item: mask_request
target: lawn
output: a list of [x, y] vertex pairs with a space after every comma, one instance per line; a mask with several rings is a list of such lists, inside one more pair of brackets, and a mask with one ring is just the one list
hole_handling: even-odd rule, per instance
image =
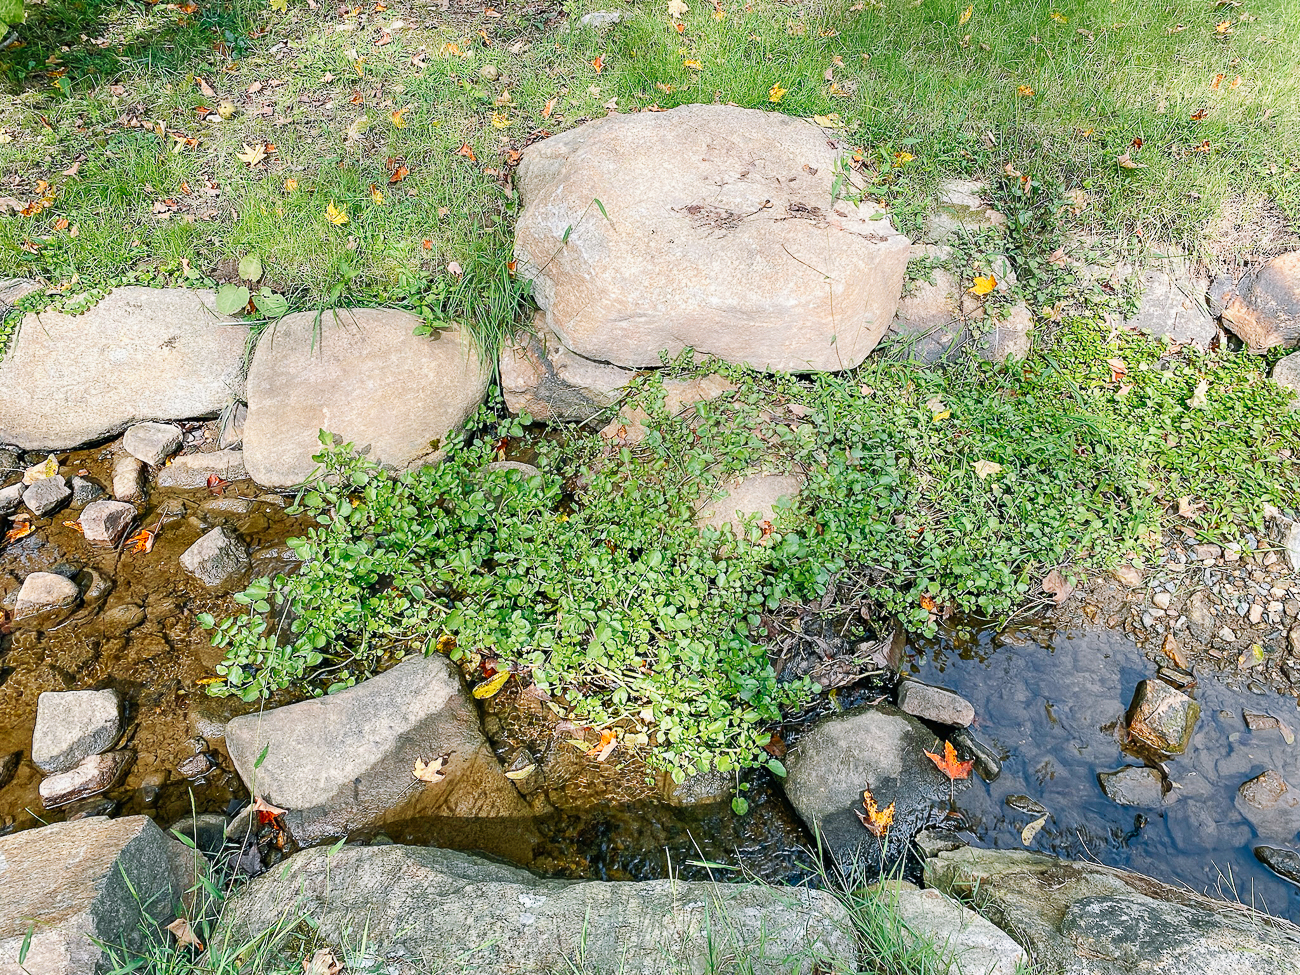
[[[965, 7], [960, 2], [690, 3], [676, 20], [665, 3], [567, 5], [373, 2], [339, 8], [320, 0], [156, 3], [53, 0], [33, 6], [16, 44], [0, 54], [4, 124], [0, 131], [0, 176], [10, 215], [0, 219], [0, 274], [44, 278], [60, 302], [75, 307], [117, 280], [188, 283], [233, 280], [240, 257], [258, 254], [269, 286], [297, 309], [360, 301], [422, 307], [433, 317], [463, 317], [495, 334], [516, 308], [506, 267], [514, 209], [513, 166], [529, 142], [607, 113], [714, 101], [818, 117], [857, 152], [866, 187], [887, 204], [898, 227], [915, 237], [938, 179], [952, 175], [997, 179], [1010, 166], [1072, 202], [1072, 228], [1156, 251], [1173, 242], [1227, 260], [1258, 243], [1255, 224], [1294, 225], [1300, 217], [1300, 44], [1289, 1], [1068, 0]], [[579, 26], [582, 14], [603, 7], [625, 11], [623, 23], [602, 29]], [[469, 272], [459, 281], [446, 273], [452, 261]]]

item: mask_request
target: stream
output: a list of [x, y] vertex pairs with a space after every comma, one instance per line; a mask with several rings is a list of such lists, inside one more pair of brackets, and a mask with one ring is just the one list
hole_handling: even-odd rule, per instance
[[[1298, 825], [1294, 809], [1258, 812], [1236, 795], [1240, 784], [1269, 768], [1300, 783], [1300, 759], [1288, 730], [1300, 726], [1296, 700], [1202, 675], [1192, 693], [1203, 709], [1188, 751], [1161, 766], [1172, 786], [1160, 808], [1140, 809], [1110, 802], [1099, 787], [1097, 774], [1144, 762], [1124, 751], [1121, 719], [1139, 680], [1155, 676], [1155, 668], [1127, 636], [1091, 625], [1055, 630], [1030, 624], [1008, 628], [953, 626], [934, 639], [910, 641], [901, 664], [906, 674], [958, 691], [976, 707], [975, 733], [1003, 756], [1003, 774], [990, 784], [974, 777], [955, 793], [966, 837], [986, 846], [1022, 848], [1022, 830], [1034, 817], [1007, 806], [1008, 796], [1027, 796], [1050, 813], [1028, 847], [1070, 858], [1093, 859], [1300, 920], [1300, 890], [1260, 865], [1252, 851], [1259, 842], [1294, 848]], [[195, 740], [250, 706], [207, 698], [200, 686], [220, 657], [193, 619], [197, 612], [230, 613], [229, 594], [212, 594], [179, 570], [177, 556], [214, 524], [226, 521], [249, 544], [255, 573], [275, 573], [290, 564], [284, 540], [304, 527], [285, 514], [279, 501], [242, 481], [219, 492], [154, 490], [142, 514], [143, 524], [163, 523], [152, 553], [92, 549], [63, 521], [76, 519], [68, 510], [0, 549], [0, 597], [9, 598], [30, 571], [79, 572], [90, 593], [77, 613], [43, 631], [9, 623], [0, 628], [0, 757], [30, 748], [37, 698], [41, 691], [114, 687], [126, 700], [127, 739], [137, 758], [124, 780], [107, 795], [54, 811], [43, 810], [36, 791], [41, 775], [28, 761], [0, 791], [0, 835], [81, 814], [148, 815], [166, 826], [194, 812], [225, 812], [248, 796], [228, 760], [215, 746], [218, 768], [189, 780], [176, 767], [209, 743]], [[528, 867], [541, 874], [614, 880], [681, 876], [690, 880], [733, 868], [774, 881], [802, 880], [815, 873], [809, 837], [771, 777], [765, 771], [750, 778], [750, 814], [736, 817], [727, 804], [674, 808], [643, 789], [628, 789], [626, 801], [571, 802], [538, 826], [542, 840]], [[108, 484], [111, 451], [104, 448], [73, 453], [63, 464]], [[438, 843], [438, 831], [425, 822], [386, 825], [385, 836], [397, 842]], [[512, 704], [489, 702], [488, 722], [509, 739]], [[880, 695], [879, 685], [824, 701], [821, 712]], [[1243, 717], [1246, 712], [1275, 716], [1289, 729], [1249, 730]]]

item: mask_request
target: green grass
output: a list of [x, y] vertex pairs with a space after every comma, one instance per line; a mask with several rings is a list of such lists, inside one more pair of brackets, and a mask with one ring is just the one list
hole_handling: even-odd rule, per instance
[[[397, 2], [340, 17], [330, 4], [313, 11], [297, 0], [280, 14], [257, 0], [144, 7], [125, 2], [55, 0], [33, 6], [19, 46], [0, 53], [5, 124], [0, 134], [0, 174], [19, 203], [37, 201], [40, 179], [54, 187], [51, 205], [30, 216], [0, 218], [0, 274], [43, 277], [60, 297], [95, 290], [129, 275], [157, 282], [229, 280], [240, 256], [260, 254], [271, 286], [298, 308], [361, 301], [423, 307], [434, 317], [468, 318], [490, 345], [518, 312], [520, 296], [498, 267], [468, 283], [447, 277], [450, 261], [467, 268], [481, 254], [506, 264], [516, 198], [510, 168], [527, 141], [607, 113], [714, 100], [804, 116], [836, 114], [866, 176], [904, 231], [916, 235], [936, 182], [947, 175], [994, 177], [1008, 164], [1048, 185], [1089, 194], [1073, 227], [1122, 240], [1197, 246], [1223, 206], [1265, 202], [1294, 226], [1300, 207], [1300, 50], [1289, 0], [1258, 0], [1233, 8], [1183, 0], [1072, 0], [986, 5], [961, 24], [963, 3], [899, 0], [866, 3], [693, 3], [677, 32], [662, 3], [632, 5], [626, 22], [611, 30], [569, 29], [595, 0], [557, 7], [499, 3], [499, 17]], [[238, 159], [244, 146], [269, 144], [277, 150], [254, 169]], [[227, 100], [234, 116], [203, 122], [197, 110]], [[1125, 151], [1147, 168], [1122, 170], [1115, 161]], [[458, 289], [486, 297], [478, 317]], [[349, 217], [339, 226], [324, 217], [331, 202]], [[397, 165], [410, 172], [400, 183], [388, 182]], [[490, 65], [501, 75], [489, 82], [479, 72]]]

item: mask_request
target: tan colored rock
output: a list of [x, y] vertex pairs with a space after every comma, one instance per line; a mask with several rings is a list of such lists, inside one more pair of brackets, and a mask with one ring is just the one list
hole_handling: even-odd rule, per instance
[[1034, 323], [1032, 314], [1024, 302], [1018, 302], [1008, 309], [1004, 317], [999, 319], [990, 319], [984, 327], [983, 333], [973, 342], [981, 357], [991, 362], [1002, 362], [1010, 358], [1025, 359], [1031, 350], [1031, 333]]
[[528, 147], [519, 169], [519, 188], [526, 207], [516, 227], [515, 254], [553, 331], [569, 349], [589, 359], [632, 367], [659, 366], [662, 351], [674, 356], [687, 348], [758, 368], [803, 372], [850, 369], [865, 358], [894, 319], [910, 245], [873, 206], [831, 200], [839, 152], [829, 146], [825, 133], [807, 121], [771, 113], [717, 105], [689, 105], [665, 112], [607, 116]]
[[[715, 373], [688, 380], [664, 380], [662, 384], [664, 409], [669, 416], [676, 416], [693, 404], [713, 399], [737, 388], [734, 383]], [[650, 415], [639, 406], [625, 408], [599, 432], [601, 436], [622, 445], [638, 444], [647, 434]]]
[[8, 355], [0, 363], [0, 443], [13, 443], [25, 449], [63, 449], [106, 438], [138, 420], [164, 420], [216, 415], [241, 387], [241, 369], [248, 328], [216, 314], [214, 294], [208, 291], [129, 287], [113, 289], [102, 301], [80, 316], [47, 311], [26, 315]]
[[945, 359], [957, 352], [969, 337], [963, 320], [960, 283], [952, 272], [944, 268], [934, 270], [931, 280], [917, 282], [900, 301], [895, 319], [888, 332], [892, 339], [909, 347], [912, 357], [928, 364]]
[[567, 349], [545, 325], [545, 314], [540, 312], [534, 318], [531, 332], [521, 334], [504, 344], [499, 355], [499, 372], [502, 391], [508, 408], [514, 414], [527, 413], [537, 420], [549, 419], [580, 422], [586, 421], [621, 398], [624, 386], [636, 375], [634, 370], [586, 359]]
[[413, 334], [421, 319], [407, 313], [385, 309], [354, 309], [325, 314], [318, 328], [314, 312], [287, 315], [261, 337], [247, 380], [247, 414], [243, 438], [243, 460], [252, 479], [268, 487], [290, 487], [309, 479], [317, 467], [311, 456], [320, 452], [319, 431], [333, 432], [339, 442], [370, 449], [369, 458], [390, 467], [407, 470], [435, 457], [445, 436], [475, 412], [485, 394], [491, 371], [481, 360], [471, 340], [457, 329], [446, 329], [427, 337]]
[[243, 452], [235, 447], [221, 450], [177, 456], [157, 472], [156, 482], [159, 487], [190, 489], [204, 487], [212, 474], [226, 481], [234, 481], [248, 478], [248, 473], [244, 465]]
[[762, 473], [753, 473], [732, 480], [725, 485], [723, 497], [705, 502], [700, 507], [695, 521], [698, 527], [711, 527], [720, 529], [729, 526], [739, 534], [742, 521], [749, 516], [754, 516], [755, 521], [761, 525], [765, 522], [770, 526], [777, 515], [777, 505], [792, 503], [804, 484], [799, 476]]
[[1300, 342], [1300, 250], [1276, 257], [1241, 283], [1240, 294], [1230, 299], [1222, 314], [1223, 322], [1256, 353], [1278, 346], [1294, 346]]

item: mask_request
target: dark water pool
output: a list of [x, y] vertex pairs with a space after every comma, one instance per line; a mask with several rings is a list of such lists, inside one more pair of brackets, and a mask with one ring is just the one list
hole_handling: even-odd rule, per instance
[[1117, 805], [1103, 794], [1096, 774], [1144, 762], [1123, 750], [1118, 728], [1138, 682], [1155, 674], [1155, 668], [1125, 635], [1100, 629], [1058, 633], [1029, 629], [997, 635], [994, 631], [956, 631], [910, 646], [903, 667], [918, 678], [957, 690], [972, 702], [978, 715], [973, 730], [1005, 756], [1002, 775], [992, 785], [977, 780], [956, 798], [973, 822], [972, 832], [981, 845], [1022, 849], [1021, 829], [1035, 817], [1007, 808], [1006, 796], [1028, 795], [1050, 810], [1048, 822], [1030, 844], [1030, 849], [1131, 869], [1205, 893], [1234, 899], [1300, 921], [1300, 889], [1273, 874], [1256, 860], [1252, 849], [1261, 844], [1296, 849], [1300, 818], [1295, 810], [1262, 813], [1244, 804], [1236, 795], [1240, 784], [1270, 768], [1292, 783], [1300, 782], [1300, 743], [1289, 745], [1279, 730], [1250, 731], [1242, 713], [1272, 714], [1293, 729], [1300, 729], [1296, 698], [1232, 688], [1206, 674], [1190, 693], [1201, 705], [1202, 713], [1187, 752], [1163, 763], [1172, 787], [1162, 808], [1142, 809]]

